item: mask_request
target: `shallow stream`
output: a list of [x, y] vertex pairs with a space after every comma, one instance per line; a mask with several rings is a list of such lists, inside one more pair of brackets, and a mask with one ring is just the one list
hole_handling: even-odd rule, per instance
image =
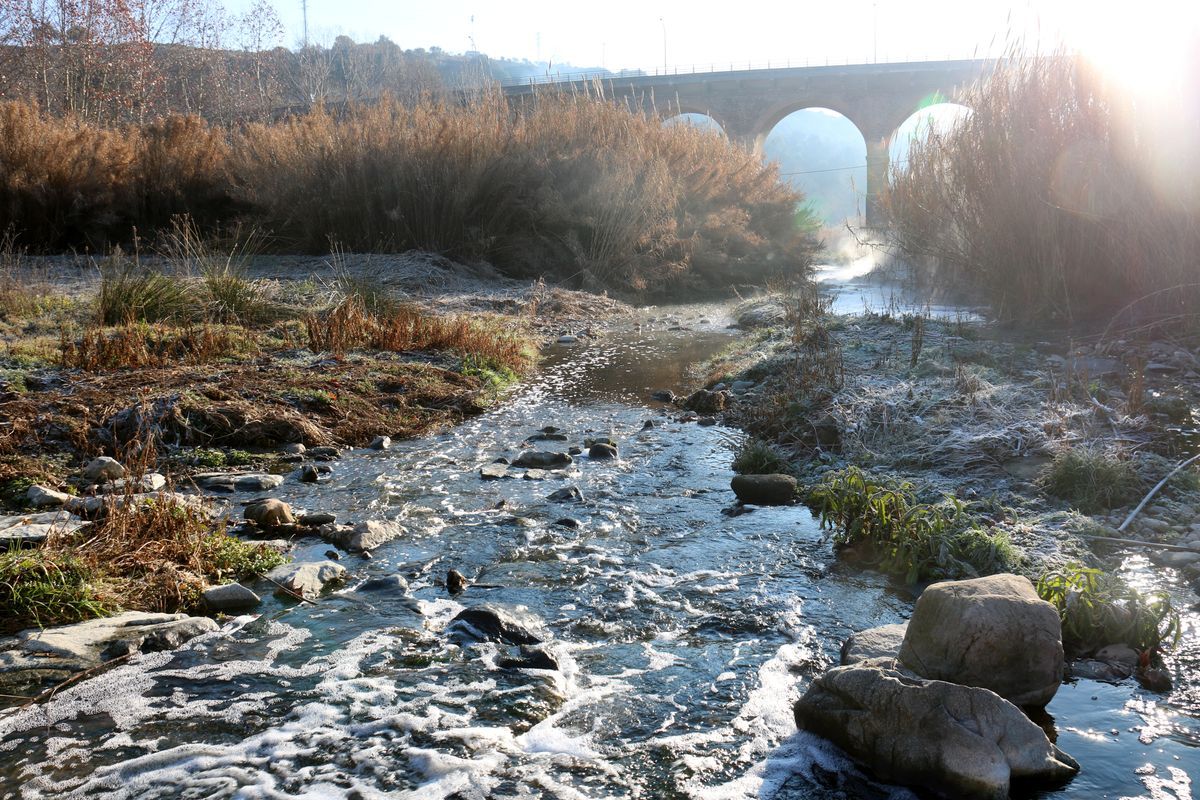
[[[383, 453], [358, 451], [335, 463], [332, 481], [316, 487], [289, 481], [278, 495], [302, 511], [335, 511], [342, 520], [388, 517], [402, 523], [408, 534], [377, 549], [372, 560], [344, 556], [353, 580], [314, 606], [271, 598], [256, 617], [243, 617], [175, 652], [146, 655], [62, 692], [42, 706], [0, 717], [0, 797], [322, 798], [765, 798], [912, 797], [865, 779], [828, 744], [795, 730], [791, 706], [809, 680], [835, 662], [840, 644], [851, 631], [906, 619], [913, 599], [879, 575], [840, 568], [815, 521], [803, 507], [766, 509], [731, 517], [730, 459], [742, 436], [731, 429], [676, 422], [669, 409], [646, 401], [651, 388], [683, 389], [685, 368], [727, 344], [726, 320], [683, 309], [684, 331], [659, 323], [592, 342], [552, 348], [540, 374], [497, 409], [440, 436], [402, 443]], [[1171, 662], [1177, 688], [1170, 697], [1087, 681], [1064, 686], [1050, 707], [1060, 745], [1084, 765], [1080, 777], [1047, 798], [1190, 798], [1200, 773], [1200, 647], [1193, 608], [1183, 648]], [[497, 645], [467, 643], [445, 628], [461, 608], [482, 602], [526, 606], [550, 634], [560, 671], [500, 670]], [[478, 469], [499, 456], [513, 457], [527, 437], [552, 424], [571, 438], [537, 446], [564, 449], [588, 436], [610, 435], [620, 443], [620, 461], [579, 459], [564, 478], [483, 482]], [[410, 595], [356, 591], [365, 579], [398, 573], [408, 579]], [[476, 583], [454, 599], [442, 587], [442, 577], [453, 566]], [[582, 489], [583, 503], [551, 503], [545, 496], [569, 484]], [[301, 540], [296, 557], [321, 559], [328, 545]], [[1126, 568], [1140, 582], [1159, 581], [1144, 563], [1130, 560]], [[564, 517], [578, 521], [577, 529], [553, 524]]]

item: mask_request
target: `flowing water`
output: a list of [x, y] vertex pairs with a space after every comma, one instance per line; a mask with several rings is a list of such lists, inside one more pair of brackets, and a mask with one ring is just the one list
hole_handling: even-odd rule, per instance
[[[730, 429], [675, 422], [669, 409], [646, 402], [649, 388], [682, 388], [685, 366], [722, 348], [730, 336], [718, 321], [686, 331], [650, 330], [613, 335], [598, 342], [552, 349], [540, 375], [495, 410], [446, 433], [379, 453], [354, 452], [335, 465], [333, 482], [316, 487], [289, 482], [280, 496], [304, 511], [336, 511], [341, 519], [391, 517], [406, 527], [408, 534], [377, 549], [372, 560], [344, 557], [354, 579], [313, 606], [269, 598], [260, 615], [243, 617], [173, 653], [148, 654], [63, 691], [45, 705], [0, 717], [0, 797], [211, 798], [779, 798], [912, 797], [908, 792], [870, 783], [828, 744], [795, 730], [791, 706], [809, 680], [835, 662], [841, 641], [853, 630], [903, 620], [913, 598], [878, 575], [840, 568], [811, 514], [799, 506], [728, 516], [731, 453], [742, 436]], [[1082, 774], [1053, 798], [1139, 797], [1184, 800], [1200, 770], [1200, 689], [1194, 677], [1200, 658], [1194, 613], [1183, 650], [1173, 663], [1178, 689], [1169, 697], [1087, 681], [1064, 687], [1051, 706], [1060, 745], [1084, 764]], [[468, 641], [446, 627], [461, 608], [483, 602], [525, 607], [544, 624], [559, 671], [500, 669], [501, 647]], [[561, 427], [577, 444], [586, 436], [611, 435], [622, 445], [619, 462], [578, 461], [564, 478], [483, 482], [478, 469], [501, 455], [513, 457], [525, 438], [547, 425]], [[364, 579], [400, 573], [411, 583], [409, 595], [358, 591]], [[440, 584], [450, 566], [472, 577], [476, 584], [452, 600]], [[581, 503], [551, 503], [545, 496], [569, 484], [582, 489]], [[300, 541], [298, 558], [322, 558], [326, 544]], [[1144, 582], [1153, 576], [1144, 564], [1129, 563], [1130, 573]], [[553, 524], [566, 516], [579, 522], [577, 529]]]

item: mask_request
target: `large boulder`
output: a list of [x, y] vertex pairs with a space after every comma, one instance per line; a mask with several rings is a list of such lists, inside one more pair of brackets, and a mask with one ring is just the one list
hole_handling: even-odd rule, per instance
[[731, 487], [740, 502], [756, 505], [784, 505], [794, 502], [797, 495], [797, 481], [793, 476], [782, 474], [770, 474], [766, 475], [736, 475], [731, 482]]
[[1045, 733], [1018, 708], [989, 690], [918, 678], [894, 668], [892, 659], [878, 659], [832, 669], [815, 680], [794, 708], [797, 726], [834, 742], [856, 760], [868, 766], [879, 779], [924, 787], [945, 797], [984, 800], [1008, 800], [1012, 780], [1053, 785], [1068, 781], [1078, 770], [1078, 765], [1049, 741]]
[[1053, 606], [1038, 597], [1029, 579], [1009, 573], [974, 579], [936, 583], [927, 588], [918, 599], [899, 653], [899, 663], [922, 677], [989, 689], [1019, 706], [1043, 706], [1053, 698], [1064, 676], [1064, 655], [1059, 614]]

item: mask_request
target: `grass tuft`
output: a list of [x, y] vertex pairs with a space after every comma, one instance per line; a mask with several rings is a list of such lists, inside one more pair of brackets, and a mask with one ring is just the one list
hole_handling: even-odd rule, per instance
[[1075, 448], [1059, 453], [1043, 472], [1039, 480], [1043, 489], [1050, 494], [1066, 501], [1083, 513], [1092, 514], [1124, 505], [1136, 499], [1144, 487], [1141, 479], [1128, 461], [1096, 450]]

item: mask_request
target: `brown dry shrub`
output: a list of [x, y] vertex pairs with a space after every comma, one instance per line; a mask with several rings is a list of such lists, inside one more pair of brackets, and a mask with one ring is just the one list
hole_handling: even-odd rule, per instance
[[417, 351], [447, 351], [520, 373], [526, 372], [533, 364], [528, 340], [512, 332], [499, 329], [498, 324], [460, 316], [450, 317], [433, 316], [413, 307], [402, 306], [375, 314], [368, 312], [361, 297], [351, 295], [327, 312], [307, 316], [308, 348], [315, 352], [328, 352], [340, 354], [353, 349], [369, 349], [394, 352]]
[[82, 331], [78, 338], [73, 338], [65, 328], [61, 332], [60, 361], [63, 366], [92, 371], [119, 369], [158, 368], [176, 365], [207, 364], [226, 359], [246, 357], [259, 351], [253, 338], [246, 330], [237, 327], [205, 324], [181, 328], [162, 324], [130, 323], [117, 328], [93, 326]]

